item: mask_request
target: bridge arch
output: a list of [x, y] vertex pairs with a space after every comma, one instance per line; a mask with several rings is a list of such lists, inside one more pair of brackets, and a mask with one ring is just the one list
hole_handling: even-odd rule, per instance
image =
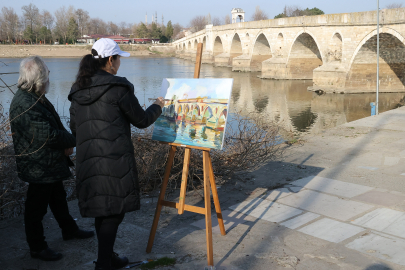
[[[379, 76], [380, 86], [381, 91], [388, 90], [392, 91], [405, 89], [405, 60], [403, 56], [405, 53], [405, 38], [400, 34], [394, 30], [389, 28], [382, 28], [380, 32], [380, 72]], [[377, 42], [377, 31], [375, 30], [370, 33], [361, 41], [352, 57], [347, 74], [345, 88], [348, 89], [356, 89], [373, 90], [376, 88], [377, 80], [376, 76]]]
[[198, 43], [197, 38], [196, 40], [195, 38], [194, 42], [193, 46], [194, 44], [193, 49], [196, 50], [197, 49]]
[[184, 120], [188, 117], [190, 109], [188, 104], [184, 104], [183, 106], [182, 104], [182, 112], [181, 119]]
[[288, 78], [301, 79], [313, 79], [313, 70], [323, 64], [323, 60], [322, 54], [314, 35], [309, 32], [302, 31], [298, 33], [291, 46], [290, 51], [287, 62], [287, 68]]
[[224, 52], [223, 44], [221, 39], [218, 35], [215, 39], [213, 48], [213, 52], [214, 56], [221, 54]]
[[206, 123], [208, 119], [210, 119], [214, 115], [211, 107], [210, 106], [206, 106], [206, 107], [202, 115], [202, 123]]
[[327, 56], [326, 54], [327, 62], [335, 61], [337, 61], [341, 62], [343, 49], [343, 39], [341, 33], [337, 32], [335, 32], [332, 37], [328, 47]]
[[[377, 30], [373, 30], [361, 41], [354, 52], [350, 61], [349, 68], [349, 70], [353, 63], [355, 58], [359, 51], [366, 42], [372, 37], [377, 35]], [[386, 33], [390, 34], [394, 36], [403, 43], [405, 44], [405, 38], [398, 32], [390, 28], [384, 27], [380, 29], [380, 34], [385, 33]]]
[[243, 54], [242, 49], [242, 43], [240, 37], [238, 33], [235, 33], [232, 39], [231, 40], [230, 52], [229, 65], [232, 65], [232, 59]]
[[277, 36], [276, 47], [274, 51], [275, 56], [282, 57], [283, 57], [284, 53], [284, 37], [283, 33], [279, 32]]
[[192, 48], [191, 47], [192, 45], [190, 40], [188, 43], [187, 50], [191, 50]]
[[251, 71], [261, 71], [262, 67], [262, 62], [272, 57], [272, 53], [271, 49], [270, 44], [267, 37], [263, 33], [259, 33], [255, 40], [252, 52], [250, 67]]
[[194, 105], [196, 106], [192, 106], [192, 110], [191, 119], [192, 121], [196, 121], [197, 120], [197, 116], [198, 118], [201, 114], [200, 108], [198, 104]]
[[217, 125], [217, 129], [221, 129], [225, 128], [225, 125], [228, 112], [227, 113], [227, 108], [224, 108], [221, 112], [218, 118]]
[[207, 38], [205, 35], [202, 42], [203, 44], [203, 51], [206, 51], [207, 49]]

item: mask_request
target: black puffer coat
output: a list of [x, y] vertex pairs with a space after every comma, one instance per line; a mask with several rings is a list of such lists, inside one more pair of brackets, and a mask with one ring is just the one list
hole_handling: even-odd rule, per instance
[[75, 147], [76, 143], [75, 137], [66, 130], [63, 125], [58, 114], [52, 105], [44, 95], [41, 99], [35, 94], [19, 89], [16, 93], [11, 103], [10, 108], [11, 129], [16, 157], [18, 175], [21, 180], [31, 183], [45, 184], [65, 180], [71, 178], [71, 173], [69, 167], [74, 165], [69, 157], [65, 156], [64, 149]]
[[139, 187], [133, 147], [131, 140], [131, 124], [139, 128], [145, 128], [154, 123], [161, 113], [160, 105], [152, 105], [144, 111], [134, 94], [134, 86], [125, 78], [112, 75], [101, 70], [93, 76], [91, 85], [84, 89], [80, 89], [74, 84], [68, 97], [71, 102], [70, 113], [71, 129], [77, 140], [76, 152], [77, 156], [76, 166], [77, 188], [80, 210], [82, 217], [93, 217], [108, 216], [138, 210], [140, 206]]

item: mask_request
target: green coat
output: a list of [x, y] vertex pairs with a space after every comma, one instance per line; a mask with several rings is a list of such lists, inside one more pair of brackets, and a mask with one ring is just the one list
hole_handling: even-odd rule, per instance
[[51, 183], [68, 179], [72, 176], [69, 167], [73, 165], [72, 160], [63, 154], [65, 149], [75, 147], [76, 143], [76, 138], [64, 128], [59, 116], [51, 103], [44, 96], [38, 101], [39, 97], [35, 94], [19, 89], [12, 100], [10, 107], [10, 114], [12, 136], [15, 151], [18, 174], [21, 180], [32, 183]]

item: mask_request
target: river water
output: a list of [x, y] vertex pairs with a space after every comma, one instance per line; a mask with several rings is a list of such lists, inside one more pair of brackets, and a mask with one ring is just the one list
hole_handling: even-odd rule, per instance
[[[281, 125], [288, 131], [298, 135], [302, 133], [318, 133], [326, 129], [352, 121], [369, 116], [371, 111], [370, 102], [375, 102], [375, 94], [325, 94], [320, 96], [315, 93], [307, 91], [307, 87], [312, 85], [312, 81], [264, 80], [257, 77], [260, 73], [246, 73], [232, 72], [230, 68], [218, 67], [202, 64], [200, 78], [233, 78], [234, 82], [230, 109], [230, 113], [236, 113], [244, 115], [251, 113], [257, 113]], [[192, 78], [194, 71], [194, 62], [175, 58], [122, 58], [118, 75], [125, 77], [134, 84], [136, 95], [143, 106], [151, 105], [147, 98], [154, 98], [159, 96], [161, 83], [163, 78]], [[46, 58], [45, 61], [50, 71], [50, 91], [47, 95], [61, 116], [69, 116], [70, 101], [66, 100], [77, 71], [80, 59], [72, 58]], [[379, 111], [383, 112], [398, 107], [404, 98], [404, 93], [381, 93]], [[0, 59], [0, 69], [0, 73], [17, 72], [21, 59]], [[0, 88], [0, 102], [7, 113], [13, 95], [7, 88]], [[13, 75], [0, 75], [7, 84], [14, 85], [18, 79], [18, 74]], [[16, 86], [12, 86], [12, 90], [16, 91]], [[1, 81], [0, 86], [4, 87]]]

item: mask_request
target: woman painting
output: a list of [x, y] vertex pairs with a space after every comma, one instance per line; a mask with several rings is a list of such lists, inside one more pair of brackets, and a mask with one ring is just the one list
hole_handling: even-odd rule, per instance
[[139, 187], [133, 147], [131, 139], [131, 124], [138, 128], [146, 128], [155, 122], [160, 115], [164, 104], [163, 98], [158, 98], [154, 104], [143, 110], [134, 94], [134, 86], [124, 77], [115, 76], [120, 68], [120, 57], [128, 57], [129, 53], [121, 51], [117, 43], [110, 39], [103, 39], [97, 40], [92, 49], [91, 54], [85, 55], [81, 61], [78, 73], [69, 95], [71, 103], [70, 112], [70, 127], [73, 134], [76, 138], [77, 158], [76, 168], [77, 184], [77, 191], [80, 210], [82, 217], [95, 217], [95, 227], [98, 240], [98, 257], [95, 269], [118, 269], [123, 267], [129, 262], [125, 256], [121, 258], [113, 252], [113, 248], [118, 228], [126, 213], [140, 209]]

